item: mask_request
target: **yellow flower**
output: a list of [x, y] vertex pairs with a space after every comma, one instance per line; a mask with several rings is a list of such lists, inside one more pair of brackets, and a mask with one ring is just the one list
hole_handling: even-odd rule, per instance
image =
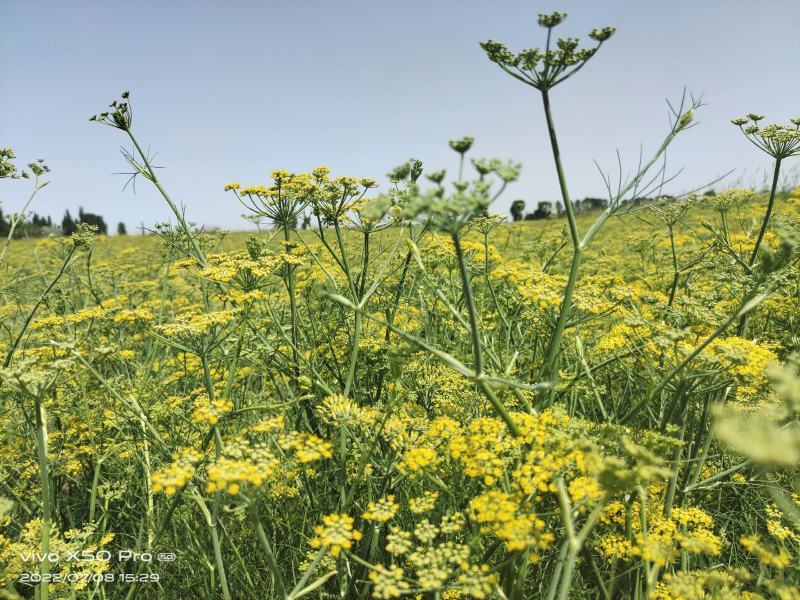
[[323, 440], [312, 434], [301, 432], [291, 432], [279, 436], [278, 442], [282, 449], [292, 449], [296, 451], [296, 456], [300, 462], [304, 464], [333, 456], [332, 449], [332, 445], [328, 442]]
[[401, 473], [418, 473], [429, 467], [435, 466], [438, 461], [438, 457], [435, 451], [426, 447], [412, 448], [406, 451], [397, 465], [398, 469]]
[[369, 574], [369, 579], [373, 582], [372, 597], [382, 599], [396, 598], [410, 588], [409, 584], [403, 580], [404, 573], [402, 568], [392, 564], [388, 568], [378, 565]]
[[361, 539], [362, 534], [353, 528], [353, 518], [345, 514], [331, 514], [323, 517], [322, 524], [315, 527], [316, 537], [309, 542], [312, 548], [327, 548], [333, 556], [339, 556], [342, 550], [349, 550], [353, 544]]
[[380, 499], [376, 502], [369, 502], [367, 509], [362, 515], [364, 519], [380, 522], [385, 522], [391, 519], [395, 514], [399, 508], [399, 504], [395, 503], [395, 499], [394, 495], [388, 495], [387, 497]]

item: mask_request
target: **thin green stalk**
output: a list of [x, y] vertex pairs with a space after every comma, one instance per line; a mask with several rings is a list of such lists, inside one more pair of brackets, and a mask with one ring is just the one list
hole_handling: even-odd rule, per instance
[[[388, 324], [385, 329], [385, 333], [384, 337], [387, 342], [391, 339], [391, 327], [398, 307], [399, 307], [405, 281], [409, 268], [412, 257], [412, 253], [410, 250], [405, 257], [398, 285], [395, 292], [393, 302], [387, 310], [386, 316], [386, 320]], [[385, 366], [381, 370], [379, 375], [374, 398], [376, 403], [378, 403], [382, 395], [384, 381], [389, 368]]]
[[558, 584], [560, 580], [566, 557], [569, 545], [568, 540], [565, 540], [562, 544], [556, 559], [556, 564], [548, 587], [547, 600], [554, 600], [558, 589]]
[[139, 419], [147, 425], [148, 429], [163, 450], [169, 450], [169, 447], [155, 428], [152, 423], [134, 397], [130, 397], [130, 402], [123, 397], [81, 354], [73, 350], [72, 355], [85, 366], [92, 376], [117, 400]]
[[544, 111], [546, 119], [550, 142], [559, 182], [559, 186], [567, 217], [571, 240], [576, 249], [580, 243], [580, 238], [572, 204], [568, 192], [565, 175], [563, 170], [554, 122], [552, 116], [548, 89], [543, 89], [541, 92]]
[[[219, 537], [218, 526], [220, 523], [220, 491], [217, 491], [214, 498], [212, 520], [209, 527], [212, 538], [212, 542], [215, 560], [222, 590], [225, 600], [230, 600], [231, 596], [228, 586], [227, 578], [222, 555], [221, 542]], [[218, 431], [215, 427], [216, 457], [218, 461], [221, 455], [221, 444]]]
[[608, 493], [598, 502], [587, 518], [582, 528], [576, 534], [572, 512], [572, 508], [563, 479], [558, 478], [557, 483], [557, 493], [562, 516], [562, 520], [567, 534], [567, 538], [564, 543], [567, 549], [566, 558], [563, 563], [563, 571], [560, 575], [560, 581], [558, 587], [558, 600], [566, 600], [571, 588], [574, 569], [578, 554], [582, 549], [587, 537], [598, 521], [608, 498]]
[[619, 423], [623, 424], [627, 422], [645, 406], [650, 401], [658, 395], [666, 386], [671, 381], [710, 344], [720, 335], [736, 320], [747, 314], [765, 299], [766, 295], [763, 294], [750, 299], [743, 304], [738, 311], [729, 317], [679, 364], [654, 388], [624, 416], [620, 419]]
[[752, 268], [755, 264], [758, 254], [769, 224], [774, 205], [781, 163], [781, 159], [777, 157], [775, 164], [770, 194], [767, 208], [758, 237], [750, 258], [749, 265]]
[[46, 186], [48, 181], [39, 186], [39, 175], [34, 175], [34, 186], [33, 190], [20, 212], [11, 219], [9, 232], [0, 252], [0, 268], [4, 262], [8, 248], [18, 225], [24, 218], [25, 212], [39, 190]]
[[719, 472], [699, 482], [691, 484], [683, 491], [687, 493], [696, 489], [700, 489], [704, 486], [713, 483], [742, 470], [752, 465], [754, 461], [748, 459], [740, 463], [725, 470]]
[[474, 299], [463, 251], [458, 233], [454, 231], [451, 235], [457, 257], [462, 283], [464, 296], [469, 318], [470, 327], [472, 339], [474, 366], [475, 372], [477, 376], [483, 375], [483, 363], [481, 339]]
[[[777, 158], [775, 164], [772, 183], [766, 212], [754, 247], [748, 264], [751, 274], [757, 260], [759, 251], [768, 228], [774, 205], [780, 171], [781, 159]], [[747, 328], [749, 317], [749, 313], [741, 316], [737, 328], [737, 335], [744, 338], [747, 334]]]
[[91, 266], [91, 262], [93, 247], [89, 247], [86, 256], [86, 260], [87, 282], [89, 290], [98, 306], [102, 306], [102, 301], [98, 294], [94, 288]]
[[94, 523], [98, 493], [98, 489], [101, 472], [101, 468], [103, 463], [107, 457], [107, 455], [102, 455], [97, 461], [93, 475], [90, 495], [89, 512], [89, 523]]
[[487, 381], [483, 379], [484, 369], [481, 338], [472, 288], [468, 273], [463, 251], [458, 233], [454, 231], [451, 235], [458, 261], [464, 295], [468, 313], [472, 340], [475, 377], [478, 383], [478, 387], [482, 390], [514, 436], [521, 436], [521, 431], [512, 418]]
[[125, 130], [135, 147], [147, 171], [147, 176], [156, 187], [176, 217], [181, 227], [187, 235], [195, 255], [195, 258], [202, 267], [206, 266], [206, 258], [196, 238], [192, 233], [181, 212], [161, 184], [156, 175], [146, 155], [142, 150], [130, 129]]
[[343, 394], [346, 398], [349, 396], [351, 388], [355, 378], [356, 369], [359, 351], [359, 344], [363, 328], [363, 316], [361, 312], [356, 312], [354, 317], [355, 321], [355, 325], [353, 339], [353, 347], [351, 353]]
[[146, 535], [148, 548], [152, 543], [154, 507], [154, 501], [151, 483], [151, 469], [149, 447], [149, 443], [147, 437], [147, 428], [144, 420], [140, 418], [140, 424], [142, 431], [144, 480], [146, 503]]
[[679, 437], [681, 444], [676, 447], [673, 452], [672, 462], [674, 463], [672, 473], [669, 480], [663, 510], [663, 514], [666, 519], [670, 518], [676, 491], [677, 483], [680, 471], [680, 461], [683, 450], [683, 445], [688, 419], [684, 416], [680, 430]]
[[66, 270], [72, 257], [77, 249], [77, 245], [73, 245], [63, 262], [57, 274], [42, 293], [33, 308], [28, 315], [21, 330], [15, 339], [5, 358], [3, 367], [7, 369], [12, 360], [13, 356], [25, 333], [37, 311], [49, 293], [59, 280]]
[[[210, 528], [215, 559], [217, 570], [219, 574], [220, 582], [225, 600], [230, 600], [230, 594], [221, 549], [221, 543], [217, 526], [220, 522], [221, 498], [221, 491], [215, 491], [212, 508], [213, 513]], [[201, 359], [207, 393], [212, 404], [215, 399], [215, 390], [207, 358], [204, 353], [200, 355]], [[220, 460], [222, 453], [222, 442], [220, 433], [218, 428], [214, 426], [213, 431], [215, 446], [215, 456], [216, 460]]]
[[677, 254], [675, 244], [673, 225], [669, 224], [668, 226], [670, 239], [671, 252], [673, 267], [673, 280], [670, 289], [668, 302], [668, 306], [672, 307], [675, 296], [678, 287], [680, 272], [677, 258]]
[[549, 341], [542, 369], [542, 375], [545, 380], [553, 379], [556, 370], [555, 366], [567, 320], [572, 304], [572, 299], [578, 276], [582, 255], [581, 242], [573, 209], [567, 187], [566, 180], [562, 165], [555, 127], [550, 104], [549, 92], [546, 88], [541, 90], [542, 101], [554, 160], [556, 168], [562, 199], [567, 217], [571, 240], [573, 245], [573, 254], [567, 284], [563, 293], [562, 303], [555, 327]]
[[255, 518], [257, 534], [265, 554], [269, 567], [272, 572], [276, 590], [278, 594], [278, 598], [282, 599], [286, 599], [286, 591], [281, 572], [270, 543], [267, 537], [260, 519]]
[[[362, 329], [363, 316], [360, 312], [356, 312], [355, 317], [355, 326], [347, 375], [343, 392], [344, 396], [348, 397], [354, 380], [359, 352], [359, 345]], [[348, 284], [352, 297], [354, 303], [359, 303], [360, 299], [358, 293], [357, 285], [352, 276], [340, 227], [337, 220], [334, 225], [338, 246], [342, 256], [342, 263], [345, 274], [348, 280]]]
[[[300, 373], [299, 366], [298, 347], [298, 326], [296, 296], [296, 283], [295, 278], [294, 265], [287, 265], [287, 285], [289, 296], [290, 308], [291, 330], [293, 365], [293, 375], [296, 382]], [[284, 223], [283, 227], [284, 239], [287, 244], [290, 240], [290, 232], [288, 223]]]
[[[39, 570], [42, 580], [50, 573], [50, 563], [47, 556], [50, 550], [51, 508], [51, 495], [49, 475], [47, 422], [46, 412], [38, 396], [34, 401], [36, 424], [36, 439], [40, 476], [42, 508], [42, 522], [40, 534], [41, 550], [43, 557]], [[49, 582], [43, 581], [38, 588], [40, 600], [47, 600], [49, 592]]]
[[580, 267], [582, 258], [582, 251], [577, 247], [573, 252], [573, 257], [570, 268], [567, 284], [564, 290], [562, 303], [553, 333], [550, 338], [547, 349], [542, 368], [541, 377], [545, 382], [555, 378], [557, 359], [559, 354], [561, 343], [566, 326], [572, 304], [572, 299], [577, 282]]
[[484, 379], [479, 379], [478, 381], [479, 387], [487, 397], [494, 408], [506, 425], [513, 436], [518, 437], [522, 436], [522, 432], [503, 404], [496, 395], [488, 382]]
[[484, 233], [484, 269], [486, 285], [489, 292], [498, 315], [505, 329], [511, 332], [507, 319], [499, 303], [497, 296], [491, 283], [490, 274], [489, 248], [488, 237], [488, 233]]
[[358, 288], [359, 298], [363, 297], [365, 292], [370, 253], [370, 232], [368, 230], [364, 232], [363, 257], [359, 289]]

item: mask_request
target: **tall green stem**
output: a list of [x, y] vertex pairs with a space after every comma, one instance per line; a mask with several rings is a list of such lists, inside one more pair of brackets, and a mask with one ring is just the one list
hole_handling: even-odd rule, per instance
[[8, 248], [18, 225], [23, 221], [25, 212], [32, 201], [37, 192], [47, 184], [46, 182], [39, 186], [39, 176], [35, 174], [34, 183], [34, 187], [32, 192], [20, 212], [11, 219], [9, 231], [6, 239], [0, 252], [0, 267], [4, 263]]
[[[220, 521], [221, 498], [219, 490], [214, 493], [213, 508], [213, 515], [210, 526], [210, 530], [217, 569], [219, 573], [220, 582], [225, 600], [229, 600], [231, 598], [227, 580], [221, 548], [221, 541], [219, 537], [218, 528]], [[215, 389], [206, 355], [204, 353], [200, 356], [202, 364], [206, 389], [210, 402], [213, 403], [215, 399]], [[214, 425], [213, 430], [215, 445], [215, 457], [218, 462], [222, 454], [222, 442], [220, 433], [218, 428]]]
[[169, 206], [189, 240], [195, 255], [196, 259], [201, 266], [206, 266], [206, 261], [205, 255], [200, 247], [195, 236], [192, 233], [181, 212], [161, 184], [156, 175], [147, 157], [139, 145], [132, 132], [128, 129], [125, 130], [135, 147], [145, 167], [148, 177], [156, 187]]
[[45, 410], [40, 398], [36, 397], [34, 404], [36, 423], [36, 442], [37, 446], [40, 477], [42, 508], [42, 523], [40, 536], [41, 542], [41, 552], [43, 556], [39, 571], [42, 578], [38, 596], [39, 600], [47, 600], [49, 591], [46, 577], [50, 572], [50, 564], [47, 556], [50, 550], [51, 508], [51, 496], [49, 476], [47, 423]]
[[469, 315], [470, 330], [472, 339], [474, 367], [476, 381], [479, 387], [489, 400], [496, 411], [506, 424], [511, 434], [518, 437], [523, 434], [488, 382], [483, 378], [484, 370], [481, 339], [473, 293], [460, 240], [457, 231], [451, 234], [459, 266], [464, 295]]
[[[775, 199], [779, 177], [781, 159], [777, 158], [775, 163], [771, 188], [766, 212], [754, 247], [748, 265], [752, 272], [757, 260], [759, 251], [768, 228], [774, 206]], [[746, 336], [749, 314], [745, 314], [740, 318], [737, 329], [737, 336], [742, 337]]]
[[[290, 309], [291, 331], [293, 362], [293, 374], [295, 381], [299, 376], [298, 336], [297, 306], [296, 303], [296, 287], [294, 265], [287, 264], [287, 286], [289, 295]], [[284, 223], [283, 229], [285, 242], [290, 242], [290, 232], [288, 223]]]
[[278, 598], [282, 599], [286, 598], [286, 591], [281, 572], [272, 548], [260, 519], [256, 515], [255, 520], [257, 533], [266, 557], [269, 567], [272, 572], [274, 581], [278, 595]]
[[458, 233], [455, 232], [451, 235], [458, 261], [464, 295], [469, 317], [470, 327], [472, 339], [474, 364], [474, 369], [477, 376], [483, 375], [483, 365], [482, 348], [480, 334], [472, 288], [468, 273], [463, 251]]
[[552, 379], [556, 371], [556, 362], [572, 303], [572, 299], [576, 285], [582, 257], [582, 250], [580, 237], [571, 201], [569, 195], [562, 165], [555, 127], [552, 115], [548, 89], [541, 89], [543, 106], [563, 203], [567, 217], [571, 240], [573, 245], [573, 254], [567, 282], [562, 299], [562, 303], [553, 333], [551, 334], [542, 368], [542, 377], [546, 380]]
[[672, 307], [678, 287], [680, 276], [680, 272], [675, 244], [674, 232], [674, 228], [672, 224], [669, 224], [668, 226], [673, 267], [673, 280], [670, 289], [668, 302], [668, 306]]
[[[344, 397], [349, 395], [354, 380], [359, 352], [359, 344], [362, 333], [363, 314], [359, 311], [355, 313], [355, 327], [349, 364], [343, 393]], [[344, 242], [338, 220], [334, 224], [338, 247], [342, 256], [342, 264], [348, 283], [353, 302], [357, 305], [360, 301], [357, 284], [352, 275], [347, 256]]]
[[767, 208], [762, 225], [760, 229], [758, 237], [750, 258], [749, 265], [752, 268], [755, 264], [761, 244], [768, 228], [771, 216], [773, 210], [780, 170], [781, 160], [779, 157], [775, 163], [772, 184]]
[[10, 364], [14, 354], [30, 324], [37, 311], [49, 293], [64, 273], [69, 265], [70, 261], [78, 246], [73, 245], [63, 262], [57, 274], [42, 293], [33, 308], [29, 313], [24, 323], [22, 328], [15, 339], [4, 360], [3, 368], [7, 368]]

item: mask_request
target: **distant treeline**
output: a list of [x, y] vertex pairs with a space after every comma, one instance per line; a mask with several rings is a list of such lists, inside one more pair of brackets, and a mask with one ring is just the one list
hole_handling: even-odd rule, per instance
[[[515, 200], [511, 205], [510, 211], [513, 221], [530, 220], [537, 220], [563, 216], [564, 212], [564, 208], [562, 202], [539, 201], [536, 208], [533, 212], [525, 213], [526, 203], [524, 200]], [[603, 198], [587, 197], [586, 198], [573, 200], [572, 204], [574, 212], [580, 212], [605, 209], [608, 205], [608, 200]]]
[[[14, 238], [41, 237], [52, 235], [61, 235], [68, 236], [74, 233], [78, 225], [82, 223], [96, 226], [99, 235], [108, 235], [108, 226], [103, 217], [86, 211], [80, 206], [77, 217], [73, 217], [68, 209], [59, 223], [54, 222], [50, 216], [42, 216], [34, 212], [24, 220], [18, 223], [14, 230]], [[0, 238], [6, 238], [12, 230], [14, 215], [5, 215], [0, 208]], [[116, 231], [118, 235], [127, 235], [126, 224], [119, 222]]]
[[[532, 212], [525, 213], [526, 206], [526, 202], [520, 199], [512, 202], [510, 210], [513, 221], [550, 219], [563, 216], [564, 212], [564, 208], [562, 202], [539, 201], [536, 209]], [[580, 199], [572, 200], [573, 211], [577, 213], [596, 210], [605, 210], [608, 206], [608, 200], [604, 198], [590, 197]], [[637, 204], [655, 201], [657, 198], [638, 198], [633, 202]], [[716, 191], [710, 190], [703, 195], [708, 196], [714, 196]], [[665, 195], [659, 198], [665, 198]]]

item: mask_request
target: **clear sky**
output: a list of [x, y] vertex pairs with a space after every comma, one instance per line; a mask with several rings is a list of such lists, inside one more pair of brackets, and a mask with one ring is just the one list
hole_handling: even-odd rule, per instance
[[[473, 156], [511, 157], [523, 163], [523, 174], [494, 208], [503, 212], [516, 197], [534, 203], [559, 198], [538, 92], [509, 78], [485, 58], [477, 43], [488, 38], [506, 42], [512, 50], [544, 44], [544, 30], [536, 25], [537, 13], [561, 9], [570, 15], [557, 31], [564, 36], [585, 36], [591, 28], [615, 24], [617, 33], [583, 71], [551, 94], [572, 197], [602, 194], [602, 184], [592, 160], [615, 172], [617, 147], [627, 168], [634, 169], [641, 143], [646, 153], [656, 147], [667, 126], [664, 98], [677, 98], [685, 86], [709, 103], [698, 115], [700, 125], [681, 137], [669, 154], [670, 165], [685, 168], [671, 191], [688, 190], [732, 168], [737, 171], [728, 181], [755, 182], [769, 162], [728, 121], [752, 110], [782, 123], [800, 115], [800, 1], [796, 0], [524, 0], [355, 0], [209, 1], [201, 0], [71, 1], [0, 0], [0, 145], [13, 147], [22, 163], [42, 156], [52, 168], [51, 182], [31, 209], [60, 218], [65, 208], [101, 213], [112, 226], [121, 219], [131, 228], [167, 219], [169, 210], [145, 181], [123, 192], [125, 164], [117, 149], [125, 141], [119, 131], [89, 123], [88, 116], [100, 111], [123, 90], [131, 90], [135, 114], [134, 130], [142, 143], [156, 152], [163, 182], [193, 221], [230, 229], [247, 228], [239, 203], [222, 189], [225, 182], [264, 183], [272, 168], [304, 171], [324, 163], [340, 174], [372, 177], [385, 182], [384, 173], [410, 156], [422, 159], [429, 170], [457, 167], [446, 141], [468, 134], [476, 138]], [[6, 210], [18, 209], [28, 189], [25, 183], [3, 181], [0, 190]]]

